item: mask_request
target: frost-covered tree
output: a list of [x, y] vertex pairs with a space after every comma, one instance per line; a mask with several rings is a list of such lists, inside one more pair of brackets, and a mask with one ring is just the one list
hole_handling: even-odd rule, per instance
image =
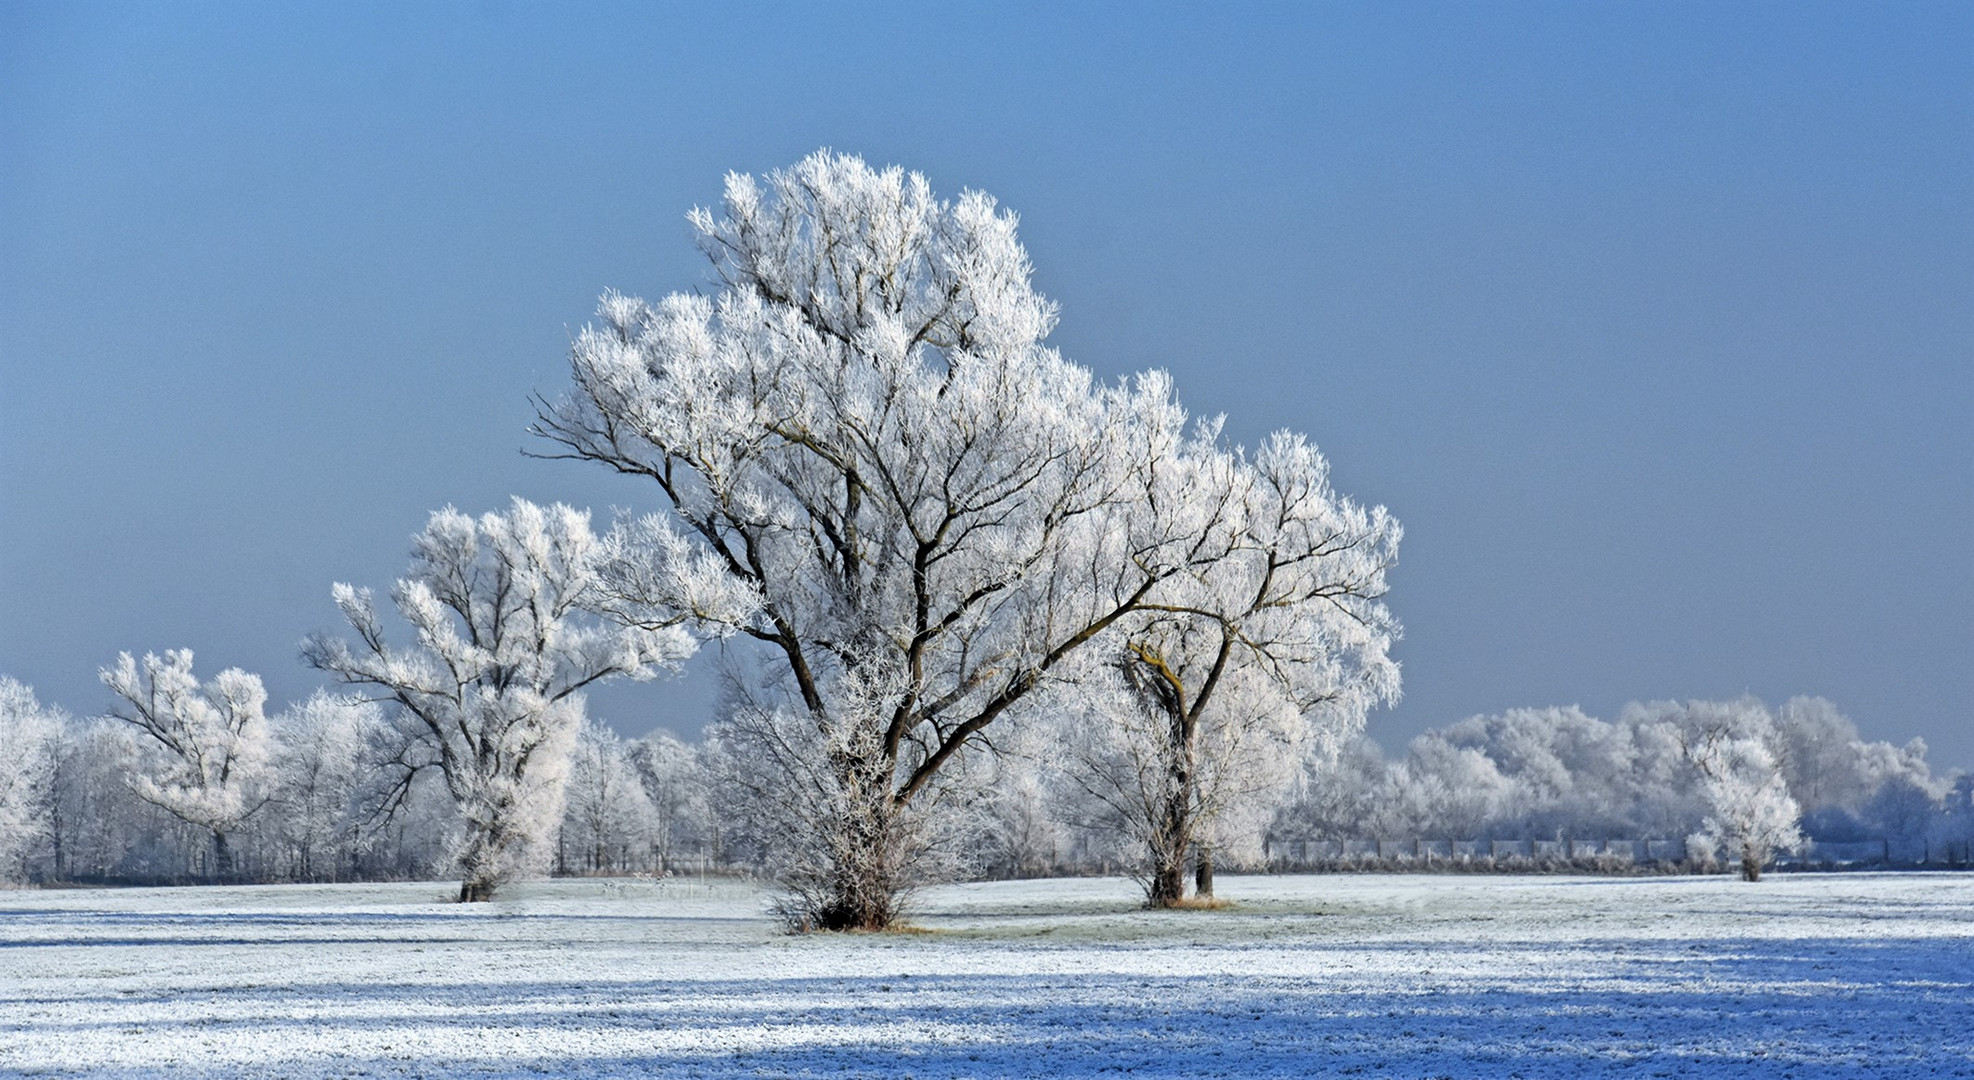
[[54, 773], [65, 717], [57, 710], [44, 708], [36, 699], [32, 689], [10, 677], [0, 676], [0, 801], [0, 885], [24, 880], [24, 858], [50, 833]]
[[1849, 837], [1861, 832], [1876, 833], [1885, 839], [1918, 842], [1927, 828], [1910, 814], [1900, 818], [1900, 827], [1888, 830], [1883, 820], [1868, 822], [1868, 806], [1889, 788], [1906, 794], [1921, 793], [1920, 801], [1936, 801], [1945, 795], [1946, 782], [1930, 774], [1924, 741], [1915, 739], [1902, 746], [1862, 740], [1856, 726], [1833, 703], [1821, 698], [1797, 697], [1775, 710], [1772, 749], [1781, 763], [1792, 796], [1823, 825]]
[[735, 767], [723, 790], [760, 794], [753, 817], [811, 926], [884, 927], [904, 890], [939, 861], [925, 857], [944, 829], [929, 822], [958, 761], [1069, 658], [1156, 593], [1204, 534], [1189, 504], [1142, 514], [1158, 461], [1184, 440], [1185, 419], [1162, 376], [1108, 388], [1043, 344], [1057, 310], [1034, 291], [1013, 216], [978, 191], [940, 201], [923, 178], [823, 151], [765, 180], [730, 175], [721, 213], [697, 209], [689, 218], [720, 282], [716, 295], [674, 294], [655, 304], [610, 293], [572, 350], [573, 392], [540, 406], [537, 431], [570, 456], [651, 480], [672, 510], [619, 528], [616, 615], [645, 626], [688, 613], [710, 632], [745, 634], [769, 657], [720, 733], [718, 759]]
[[1948, 789], [1942, 800], [1941, 814], [1937, 820], [1939, 840], [1947, 849], [1949, 859], [1964, 864], [1974, 860], [1974, 775], [1962, 774], [1951, 777]]
[[654, 870], [663, 870], [691, 850], [708, 859], [723, 857], [720, 822], [708, 807], [708, 779], [700, 748], [661, 731], [630, 742], [624, 753], [642, 787], [652, 815], [647, 838]]
[[[1146, 512], [1163, 502], [1189, 506], [1200, 519], [1188, 529], [1202, 538], [1188, 553], [1187, 567], [1105, 637], [1114, 650], [1102, 680], [1081, 679], [1069, 689], [1086, 699], [1077, 728], [1065, 741], [1081, 753], [1074, 773], [1139, 843], [1148, 904], [1167, 907], [1184, 900], [1186, 862], [1193, 859], [1197, 895], [1211, 897], [1214, 848], [1237, 838], [1257, 839], [1307, 740], [1332, 744], [1361, 730], [1368, 708], [1397, 696], [1399, 668], [1387, 655], [1398, 626], [1382, 603], [1386, 571], [1395, 561], [1400, 528], [1382, 507], [1368, 511], [1333, 491], [1324, 459], [1301, 438], [1283, 433], [1269, 438], [1251, 458], [1213, 445], [1211, 428], [1164, 465]], [[1253, 821], [1239, 828], [1232, 818], [1243, 810]]]
[[1864, 750], [1857, 728], [1833, 703], [1821, 698], [1800, 697], [1789, 700], [1776, 713], [1776, 751], [1792, 794], [1806, 810], [1834, 806], [1855, 814], [1872, 793], [1858, 767]]
[[990, 773], [981, 780], [987, 797], [979, 803], [978, 828], [972, 842], [972, 860], [979, 873], [998, 878], [1047, 876], [1073, 860], [1076, 841], [1073, 822], [1077, 815], [1065, 803], [1061, 772], [1061, 742], [1049, 724], [1014, 725], [995, 741], [996, 754], [983, 759], [982, 765]]
[[1384, 780], [1387, 765], [1382, 750], [1375, 741], [1361, 734], [1330, 747], [1315, 742], [1304, 749], [1299, 768], [1276, 815], [1272, 831], [1283, 839], [1302, 841], [1332, 841], [1356, 839], [1375, 834], [1378, 808], [1386, 803]]
[[259, 677], [234, 667], [201, 684], [194, 674], [191, 650], [167, 650], [162, 656], [148, 653], [140, 661], [123, 652], [113, 666], [99, 670], [103, 682], [120, 700], [108, 714], [128, 725], [131, 788], [140, 798], [206, 833], [210, 839], [213, 876], [223, 881], [235, 875], [231, 835], [266, 803], [274, 746], [264, 712], [266, 693]]
[[1884, 839], [1906, 845], [1923, 846], [1930, 840], [1942, 814], [1941, 802], [1928, 788], [1909, 776], [1899, 775], [1885, 780], [1859, 813], [1861, 821]]
[[1689, 837], [1689, 851], [1703, 854], [1724, 850], [1739, 861], [1742, 877], [1755, 882], [1775, 853], [1800, 849], [1804, 841], [1799, 829], [1800, 807], [1788, 791], [1781, 765], [1768, 747], [1775, 737], [1771, 715], [1756, 700], [1743, 699], [1726, 703], [1689, 703], [1681, 740], [1688, 759], [1702, 777], [1701, 790], [1708, 810], [1699, 830]]
[[1404, 760], [1394, 763], [1386, 775], [1386, 796], [1380, 800], [1376, 836], [1438, 837], [1450, 840], [1476, 839], [1489, 834], [1490, 827], [1519, 816], [1524, 787], [1502, 773], [1497, 763], [1477, 748], [1459, 745], [1441, 732], [1430, 732], [1412, 741]]
[[633, 868], [633, 861], [642, 862], [658, 823], [657, 814], [628, 755], [627, 743], [606, 726], [586, 718], [578, 733], [571, 758], [566, 804], [559, 840], [561, 872], [609, 873]]
[[44, 875], [52, 881], [105, 880], [117, 874], [139, 831], [133, 827], [132, 815], [163, 815], [155, 807], [141, 801], [129, 788], [125, 761], [128, 756], [128, 742], [123, 723], [104, 717], [69, 720], [54, 751], [50, 783], [48, 847]]
[[1479, 752], [1489, 759], [1509, 785], [1498, 802], [1492, 824], [1528, 838], [1599, 832], [1609, 835], [1629, 828], [1642, 793], [1631, 780], [1640, 759], [1631, 724], [1602, 722], [1573, 707], [1509, 710], [1503, 714], [1471, 717], [1423, 738], [1442, 740], [1454, 748]]
[[307, 700], [276, 715], [272, 722], [280, 749], [275, 759], [274, 830], [291, 874], [304, 880], [330, 879], [348, 873], [366, 840], [365, 829], [371, 822], [381, 776], [373, 750], [384, 733], [384, 718], [374, 702], [317, 690]]
[[[1402, 760], [1387, 763], [1376, 745], [1360, 739], [1338, 760], [1311, 753], [1272, 834], [1283, 840], [1429, 837], [1491, 839], [1692, 839], [1695, 862], [1715, 863], [1721, 847], [1741, 848], [1733, 822], [1792, 813], [1763, 779], [1771, 767], [1781, 773], [1782, 793], [1806, 809], [1797, 830], [1819, 840], [1848, 842], [1883, 839], [1917, 855], [1932, 836], [1950, 845], [1941, 807], [1953, 778], [1935, 778], [1926, 763], [1924, 743], [1866, 742], [1833, 704], [1816, 698], [1794, 698], [1777, 710], [1747, 696], [1738, 700], [1628, 703], [1609, 724], [1572, 707], [1516, 710], [1466, 719], [1417, 737]], [[1724, 781], [1713, 779], [1697, 765], [1717, 759], [1746, 766]], [[1756, 744], [1728, 753], [1736, 741]], [[1709, 816], [1719, 828], [1702, 829]]]
[[1252, 457], [1213, 446], [1210, 429], [1161, 470], [1171, 487], [1153, 489], [1153, 501], [1192, 501], [1203, 540], [1188, 553], [1188, 567], [1106, 635], [1114, 651], [1099, 679], [1083, 679], [1069, 688], [1086, 699], [1064, 740], [1076, 753], [1073, 775], [1137, 842], [1149, 905], [1170, 906], [1183, 899], [1185, 862], [1192, 858], [1196, 893], [1211, 897], [1214, 848], [1236, 841], [1255, 841], [1309, 739], [1333, 744], [1361, 730], [1368, 708], [1398, 696], [1398, 666], [1388, 655], [1399, 626], [1381, 602], [1401, 531], [1385, 510], [1360, 507], [1330, 489], [1327, 461], [1297, 435], [1275, 433]]
[[465, 826], [460, 852], [461, 901], [487, 901], [501, 882], [540, 868], [562, 816], [569, 754], [584, 712], [583, 688], [614, 675], [646, 679], [688, 657], [696, 647], [691, 637], [671, 623], [638, 627], [604, 623], [584, 613], [597, 600], [602, 551], [586, 514], [560, 504], [544, 508], [516, 497], [508, 510], [474, 519], [451, 508], [436, 512], [415, 539], [412, 567], [392, 591], [393, 603], [417, 636], [412, 648], [390, 646], [370, 592], [338, 583], [334, 599], [357, 635], [356, 642], [316, 635], [303, 646], [308, 661], [349, 684], [378, 690], [442, 776]]

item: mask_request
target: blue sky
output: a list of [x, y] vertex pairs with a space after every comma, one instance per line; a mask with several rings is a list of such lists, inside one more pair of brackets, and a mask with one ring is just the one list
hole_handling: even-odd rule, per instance
[[[578, 465], [525, 459], [530, 393], [560, 390], [568, 341], [606, 286], [653, 296], [705, 282], [683, 214], [715, 199], [725, 170], [767, 171], [823, 145], [924, 171], [942, 193], [980, 187], [1019, 212], [1040, 285], [1064, 310], [1055, 344], [1107, 377], [1163, 366], [1195, 412], [1224, 413], [1237, 440], [1293, 427], [1322, 445], [1347, 493], [1392, 507], [1408, 529], [1390, 603], [1405, 621], [1405, 699], [1370, 727], [1390, 747], [1426, 727], [1516, 705], [1577, 704], [1606, 717], [1629, 699], [1825, 694], [1876, 738], [1926, 737], [1939, 764], [1974, 765], [1974, 15], [1967, 5], [1308, 4], [1269, 7], [745, 5], [0, 5], [0, 667], [76, 713], [107, 704], [94, 672], [118, 652], [194, 647], [206, 673], [234, 664], [262, 673], [279, 703], [320, 683], [295, 657], [305, 632], [338, 628], [329, 583], [389, 584], [431, 508], [495, 509], [509, 496], [654, 509], [654, 493]], [[624, 730], [697, 729], [711, 700], [704, 674], [597, 694], [596, 708]]]

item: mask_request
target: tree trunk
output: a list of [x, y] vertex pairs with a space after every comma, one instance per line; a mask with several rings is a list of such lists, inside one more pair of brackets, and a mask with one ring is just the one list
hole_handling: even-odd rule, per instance
[[1195, 869], [1195, 894], [1198, 899], [1209, 900], [1214, 897], [1214, 867], [1212, 850], [1209, 845], [1201, 844], [1197, 850]]
[[1147, 905], [1156, 908], [1168, 908], [1178, 905], [1184, 898], [1185, 885], [1183, 865], [1177, 860], [1168, 860], [1166, 864], [1155, 868], [1147, 892]]
[[497, 887], [505, 878], [502, 865], [506, 834], [498, 825], [489, 826], [469, 821], [467, 842], [460, 858], [463, 878], [459, 897], [461, 903], [490, 901]]
[[1742, 875], [1745, 881], [1752, 882], [1759, 881], [1762, 871], [1762, 859], [1752, 846], [1744, 846], [1742, 854], [1741, 867]]
[[1147, 907], [1166, 908], [1176, 906], [1184, 900], [1187, 856], [1191, 847], [1190, 838], [1192, 824], [1189, 814], [1189, 792], [1182, 788], [1179, 793], [1169, 798], [1151, 845], [1152, 866], [1147, 889]]
[[227, 836], [223, 831], [216, 829], [212, 831], [213, 863], [213, 880], [223, 882], [232, 880], [234, 873], [234, 860]]
[[65, 883], [68, 879], [68, 871], [65, 847], [63, 841], [65, 830], [63, 821], [59, 811], [59, 802], [56, 810], [50, 817], [50, 836], [52, 848], [52, 859], [53, 881]]
[[1153, 865], [1147, 889], [1147, 906], [1154, 908], [1171, 908], [1184, 901], [1186, 868], [1195, 826], [1193, 810], [1196, 780], [1194, 765], [1196, 731], [1176, 709], [1170, 723], [1166, 782], [1168, 789], [1151, 825], [1150, 846]]
[[827, 896], [812, 907], [813, 929], [836, 931], [880, 931], [892, 927], [899, 915], [903, 890], [888, 867], [881, 864], [882, 851], [868, 851], [869, 859], [852, 859], [837, 868], [837, 875]]

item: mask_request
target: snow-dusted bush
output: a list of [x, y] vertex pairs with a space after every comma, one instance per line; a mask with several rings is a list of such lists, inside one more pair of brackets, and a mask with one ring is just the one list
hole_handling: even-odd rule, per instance
[[831, 688], [835, 723], [820, 731], [808, 713], [755, 700], [731, 701], [723, 719], [709, 734], [705, 758], [717, 796], [713, 809], [727, 821], [735, 842], [787, 890], [776, 909], [792, 927], [803, 929], [881, 928], [892, 924], [918, 886], [963, 875], [971, 816], [939, 812], [955, 804], [973, 806], [981, 796], [970, 770], [961, 766], [939, 772], [912, 800], [895, 798], [893, 765], [877, 745], [886, 728], [873, 713], [883, 708], [887, 695], [869, 690]]

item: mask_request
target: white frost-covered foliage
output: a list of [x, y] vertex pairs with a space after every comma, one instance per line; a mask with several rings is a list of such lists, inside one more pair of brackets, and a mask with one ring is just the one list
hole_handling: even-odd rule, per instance
[[625, 741], [606, 726], [586, 717], [577, 735], [571, 756], [565, 808], [558, 845], [559, 872], [613, 873], [645, 868], [660, 825], [656, 807], [652, 804]]
[[1770, 747], [1780, 741], [1772, 714], [1757, 700], [1746, 698], [1724, 703], [1691, 702], [1682, 708], [1661, 706], [1658, 710], [1678, 726], [1682, 748], [1701, 778], [1700, 791], [1707, 812], [1698, 829], [1688, 837], [1688, 852], [1696, 861], [1709, 864], [1720, 851], [1738, 861], [1744, 879], [1756, 882], [1775, 853], [1799, 850], [1805, 841], [1798, 827], [1802, 809], [1788, 791], [1782, 768]]
[[652, 816], [646, 838], [651, 870], [661, 872], [689, 856], [696, 856], [702, 868], [707, 861], [725, 858], [723, 822], [711, 812], [708, 795], [709, 775], [702, 746], [686, 743], [662, 731], [626, 743], [625, 754], [642, 788]]
[[696, 643], [672, 624], [637, 627], [609, 624], [583, 614], [598, 602], [603, 548], [589, 528], [588, 515], [561, 504], [545, 508], [516, 497], [508, 510], [474, 519], [451, 508], [436, 512], [414, 542], [412, 570], [393, 589], [394, 606], [416, 634], [416, 645], [406, 650], [389, 645], [370, 592], [338, 583], [336, 601], [358, 637], [355, 644], [318, 635], [304, 646], [309, 662], [353, 685], [373, 687], [395, 706], [398, 721], [429, 753], [466, 825], [459, 857], [463, 900], [487, 899], [500, 882], [543, 868], [562, 814], [570, 751], [584, 713], [583, 688], [614, 675], [647, 678], [691, 655]]
[[765, 179], [729, 175], [722, 211], [696, 210], [690, 220], [720, 281], [716, 295], [674, 294], [653, 304], [610, 293], [572, 350], [573, 393], [541, 406], [537, 430], [569, 455], [654, 481], [673, 512], [622, 525], [612, 536], [611, 612], [646, 626], [687, 613], [708, 631], [754, 637], [773, 659], [720, 739], [724, 760], [744, 766], [741, 787], [809, 800], [795, 816], [829, 833], [796, 837], [791, 819], [765, 838], [789, 842], [787, 866], [803, 868], [819, 926], [882, 926], [918, 873], [937, 862], [917, 849], [937, 836], [922, 804], [960, 773], [947, 770], [1063, 663], [1183, 570], [1204, 526], [1195, 501], [1151, 505], [1157, 464], [1183, 442], [1186, 421], [1162, 375], [1108, 388], [1043, 344], [1056, 308], [1034, 291], [1013, 216], [978, 191], [940, 201], [923, 177], [823, 151]]
[[1283, 433], [1269, 438], [1252, 457], [1218, 447], [1211, 427], [1162, 462], [1145, 513], [1177, 516], [1157, 508], [1171, 503], [1196, 516], [1181, 527], [1194, 537], [1185, 572], [1166, 582], [1142, 608], [1119, 620], [1051, 704], [1064, 726], [1064, 782], [1079, 785], [1128, 844], [1154, 906], [1181, 901], [1186, 860], [1196, 860], [1198, 892], [1209, 897], [1215, 851], [1238, 863], [1260, 861], [1262, 832], [1306, 745], [1330, 748], [1362, 729], [1367, 710], [1398, 695], [1398, 666], [1388, 655], [1398, 624], [1381, 602], [1401, 530], [1383, 508], [1365, 509], [1332, 491], [1326, 461], [1301, 438]]
[[1421, 762], [1452, 750], [1483, 754], [1507, 784], [1498, 791], [1491, 818], [1527, 835], [1610, 835], [1655, 823], [1670, 830], [1685, 820], [1684, 808], [1668, 813], [1667, 809], [1690, 784], [1680, 774], [1677, 742], [1651, 723], [1603, 722], [1573, 707], [1515, 710], [1495, 716], [1474, 717], [1421, 737], [1412, 744], [1412, 758]]
[[194, 674], [191, 650], [168, 650], [162, 656], [148, 653], [140, 661], [123, 652], [113, 666], [100, 670], [102, 680], [120, 700], [108, 713], [128, 725], [129, 783], [139, 798], [210, 834], [213, 856], [212, 873], [221, 879], [233, 876], [232, 834], [265, 804], [274, 746], [264, 712], [267, 695], [259, 677], [234, 667], [201, 684]]
[[23, 860], [49, 833], [52, 805], [52, 783], [65, 717], [56, 710], [42, 708], [31, 688], [9, 677], [0, 676], [0, 885], [24, 880]]
[[[1428, 839], [1645, 839], [1674, 842], [1698, 836], [1691, 850], [1700, 863], [1743, 854], [1732, 822], [1742, 820], [1776, 852], [1794, 841], [1779, 822], [1792, 816], [1791, 803], [1804, 809], [1801, 832], [1839, 843], [1881, 839], [1902, 858], [1921, 858], [1928, 843], [1963, 844], [1942, 805], [1954, 780], [1931, 776], [1922, 742], [1903, 746], [1860, 740], [1856, 727], [1826, 700], [1800, 697], [1772, 710], [1751, 697], [1722, 702], [1652, 702], [1627, 705], [1614, 722], [1599, 721], [1576, 708], [1521, 709], [1472, 718], [1420, 735], [1399, 760], [1386, 761], [1376, 745], [1362, 740], [1334, 759], [1312, 754], [1287, 806], [1276, 818], [1272, 835], [1285, 840]], [[1691, 752], [1711, 731], [1727, 778], [1712, 780]], [[1711, 816], [1719, 829], [1702, 827]]]
[[387, 734], [382, 710], [373, 702], [319, 690], [302, 703], [277, 714], [272, 722], [279, 739], [274, 794], [270, 826], [291, 876], [304, 880], [336, 879], [350, 875], [370, 838], [366, 830], [377, 821], [391, 780], [376, 750]]

